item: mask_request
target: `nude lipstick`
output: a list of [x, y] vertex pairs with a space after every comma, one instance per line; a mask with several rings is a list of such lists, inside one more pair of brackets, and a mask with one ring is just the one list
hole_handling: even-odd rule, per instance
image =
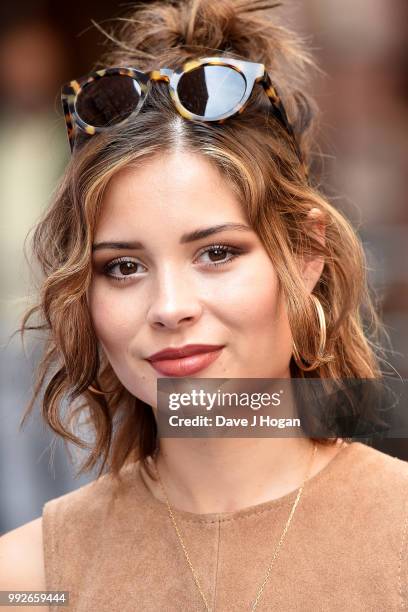
[[163, 375], [172, 377], [185, 376], [190, 376], [202, 370], [207, 367], [218, 358], [224, 346], [218, 345], [190, 344], [182, 347], [167, 348], [151, 355], [147, 359], [154, 369]]

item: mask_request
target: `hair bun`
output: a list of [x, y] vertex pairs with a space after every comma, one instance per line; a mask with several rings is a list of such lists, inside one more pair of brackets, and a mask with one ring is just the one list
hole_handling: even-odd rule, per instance
[[283, 97], [286, 108], [301, 146], [306, 146], [317, 110], [313, 100], [307, 93], [308, 67], [314, 65], [299, 36], [278, 23], [277, 7], [282, 4], [271, 0], [175, 0], [170, 2], [165, 0], [155, 0], [150, 3], [134, 8], [127, 17], [118, 19], [119, 27], [112, 32], [106, 32], [100, 25], [95, 24], [114, 44], [106, 55], [101, 58], [100, 67], [111, 66], [133, 66], [145, 71], [166, 67], [176, 69], [189, 59], [223, 54], [264, 64]]
[[157, 0], [134, 9], [126, 18], [119, 18], [120, 28], [114, 32], [105, 33], [116, 44], [105, 57], [105, 65], [133, 65], [147, 71], [165, 65], [176, 67], [188, 59], [205, 54], [228, 53], [248, 60], [262, 63], [286, 84], [291, 80], [293, 84], [300, 78], [306, 63], [312, 63], [304, 48], [299, 37], [277, 23], [276, 7], [282, 4], [271, 0], [198, 0], [181, 0], [170, 2], [163, 0]]

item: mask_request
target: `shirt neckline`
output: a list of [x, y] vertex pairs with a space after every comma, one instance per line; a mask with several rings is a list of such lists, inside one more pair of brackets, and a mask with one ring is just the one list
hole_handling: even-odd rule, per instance
[[[234, 511], [229, 512], [207, 513], [196, 513], [180, 509], [172, 505], [172, 509], [175, 515], [187, 520], [195, 522], [203, 522], [207, 523], [234, 520], [250, 516], [254, 514], [259, 514], [282, 507], [294, 502], [300, 487], [280, 497]], [[318, 472], [306, 481], [301, 497], [306, 497], [314, 491], [319, 484], [331, 477], [332, 473], [354, 452], [364, 445], [359, 442], [343, 443], [338, 453]], [[140, 463], [137, 461], [137, 477], [143, 495], [149, 503], [167, 514], [168, 511], [166, 502], [156, 497], [151, 490], [146, 482], [140, 469]]]

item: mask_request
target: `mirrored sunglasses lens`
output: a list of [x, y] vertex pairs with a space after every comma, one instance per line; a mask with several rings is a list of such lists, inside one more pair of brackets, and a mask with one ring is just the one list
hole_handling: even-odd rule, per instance
[[232, 110], [242, 99], [245, 93], [246, 87], [246, 82], [244, 78], [240, 73], [233, 69], [225, 66], [208, 65], [202, 66], [183, 75], [180, 79], [177, 90], [180, 101], [185, 108], [192, 113], [209, 119], [223, 114]]
[[86, 85], [79, 94], [76, 101], [76, 111], [80, 118], [86, 123], [95, 127], [105, 127], [119, 123], [128, 117], [135, 109], [140, 99], [137, 82], [132, 78], [127, 76], [117, 75], [106, 75]]

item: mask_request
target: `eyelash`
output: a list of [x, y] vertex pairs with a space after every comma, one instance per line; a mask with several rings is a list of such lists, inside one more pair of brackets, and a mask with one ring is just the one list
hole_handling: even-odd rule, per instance
[[[224, 244], [214, 244], [207, 247], [200, 252], [198, 256], [199, 257], [205, 253], [215, 250], [221, 250], [232, 255], [228, 260], [220, 262], [215, 262], [208, 264], [204, 264], [204, 267], [209, 268], [213, 268], [227, 265], [234, 259], [242, 254], [244, 250]], [[117, 276], [110, 273], [113, 268], [119, 264], [129, 262], [138, 264], [141, 262], [134, 262], [133, 258], [125, 257], [120, 257], [108, 263], [104, 266], [104, 270], [105, 274], [115, 281], [122, 282], [129, 282], [138, 274], [134, 274], [126, 276]]]

